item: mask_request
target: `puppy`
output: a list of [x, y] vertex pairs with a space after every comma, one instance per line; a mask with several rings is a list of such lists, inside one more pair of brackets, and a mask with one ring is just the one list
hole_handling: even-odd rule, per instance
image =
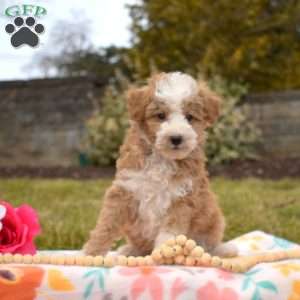
[[149, 254], [157, 246], [176, 235], [183, 234], [194, 240], [214, 255], [231, 256], [236, 254], [235, 248], [231, 245], [221, 243], [225, 226], [223, 215], [210, 188], [208, 177], [205, 167], [204, 143], [206, 136], [205, 130], [215, 122], [219, 114], [220, 98], [208, 88], [204, 82], [197, 83], [191, 76], [178, 72], [162, 73], [152, 77], [145, 87], [130, 89], [127, 95], [127, 106], [131, 124], [124, 142], [120, 149], [120, 156], [117, 162], [117, 173], [112, 185], [106, 192], [101, 212], [95, 228], [90, 232], [90, 237], [83, 250], [88, 255], [104, 255], [110, 250], [113, 241], [126, 236], [127, 244], [118, 249], [119, 254], [136, 256]]

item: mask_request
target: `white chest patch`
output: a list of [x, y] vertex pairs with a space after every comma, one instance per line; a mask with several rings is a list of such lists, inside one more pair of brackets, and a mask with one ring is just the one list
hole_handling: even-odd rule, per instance
[[124, 170], [119, 173], [114, 183], [115, 184], [121, 186], [134, 194], [138, 203], [138, 209], [139, 217], [145, 225], [143, 232], [147, 237], [152, 238], [157, 232], [162, 220], [173, 201], [175, 201], [189, 193], [192, 189], [192, 181], [190, 178], [175, 182], [171, 178], [176, 172], [176, 163], [169, 161], [157, 154], [152, 154], [148, 159], [144, 168], [144, 169], [138, 171]]

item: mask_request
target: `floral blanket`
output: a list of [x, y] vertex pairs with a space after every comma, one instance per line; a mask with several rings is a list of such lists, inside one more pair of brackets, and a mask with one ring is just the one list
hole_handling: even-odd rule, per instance
[[[0, 300], [29, 300], [33, 299], [48, 300], [68, 299], [99, 300], [153, 299], [158, 300], [162, 299], [178, 300], [182, 299], [217, 300], [236, 300], [240, 299], [259, 300], [270, 300], [274, 299], [285, 300], [300, 300], [300, 260], [288, 260], [279, 262], [259, 264], [246, 273], [242, 274], [236, 274], [212, 268], [171, 266], [139, 267], [132, 268], [122, 267], [106, 268], [46, 265], [0, 265]], [[233, 241], [238, 247], [241, 254], [247, 254], [262, 251], [278, 249], [286, 249], [299, 246], [292, 243], [260, 231], [255, 231], [239, 237]], [[67, 254], [77, 252], [67, 251], [62, 251]]]

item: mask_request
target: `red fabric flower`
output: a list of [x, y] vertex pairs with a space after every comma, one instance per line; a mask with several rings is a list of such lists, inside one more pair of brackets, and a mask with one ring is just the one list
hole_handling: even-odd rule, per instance
[[239, 298], [238, 294], [232, 289], [230, 288], [221, 288], [211, 281], [208, 282], [208, 283], [200, 288], [197, 293], [197, 299], [202, 300], [238, 300]]
[[0, 253], [7, 253], [32, 254], [36, 254], [36, 248], [34, 244], [34, 239], [41, 231], [39, 223], [37, 214], [34, 209], [27, 205], [22, 205], [18, 208], [14, 208], [8, 203], [0, 199], [0, 208], [1, 216], [0, 223], [2, 224], [0, 227]]
[[129, 267], [125, 268], [121, 268], [119, 271], [120, 274], [127, 276], [137, 275], [137, 277], [131, 286], [131, 299], [135, 300], [143, 298], [141, 294], [148, 289], [150, 293], [152, 299], [159, 300], [163, 300], [163, 282], [157, 274], [162, 274], [171, 272], [172, 270], [167, 268], [161, 267], [154, 267], [147, 266], [143, 267], [131, 268]]

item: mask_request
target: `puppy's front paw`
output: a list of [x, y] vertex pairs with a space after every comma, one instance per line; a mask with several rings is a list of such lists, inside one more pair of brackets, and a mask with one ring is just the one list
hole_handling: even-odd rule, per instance
[[225, 242], [227, 243], [223, 243], [214, 248], [211, 252], [213, 252], [210, 254], [222, 257], [234, 257], [238, 255], [238, 249], [236, 245], [231, 242]]
[[107, 251], [103, 250], [104, 249], [99, 249], [99, 247], [96, 247], [92, 244], [88, 242], [83, 246], [82, 251], [85, 255], [97, 256], [98, 255], [103, 255], [103, 256], [107, 254]]
[[117, 253], [120, 255], [129, 256], [139, 256], [140, 254], [138, 250], [133, 246], [129, 244], [124, 244], [126, 245], [121, 246], [117, 249]]
[[175, 238], [175, 235], [171, 233], [167, 232], [160, 232], [156, 238], [155, 241], [155, 248], [159, 247], [167, 241], [171, 239]]
[[114, 258], [118, 257], [119, 254], [118, 251], [108, 251], [106, 255]]

